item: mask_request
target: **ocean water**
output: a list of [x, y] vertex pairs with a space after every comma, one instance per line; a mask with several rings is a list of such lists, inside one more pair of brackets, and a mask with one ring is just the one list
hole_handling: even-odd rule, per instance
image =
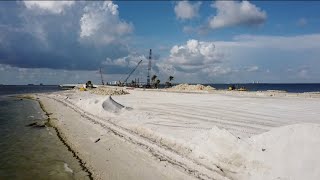
[[39, 89], [33, 89], [29, 87], [25, 89], [19, 87], [16, 91], [12, 90], [8, 93], [2, 92], [0, 98], [0, 179], [39, 179], [43, 180], [48, 179], [63, 179], [67, 180], [72, 179], [90, 179], [87, 172], [82, 167], [79, 162], [68, 149], [59, 139], [55, 130], [51, 127], [38, 128], [27, 126], [30, 123], [43, 121], [46, 117], [44, 113], [41, 109], [37, 101], [25, 99], [21, 100], [20, 98], [10, 97], [3, 94], [14, 94], [30, 92], [36, 92], [55, 91], [55, 88], [44, 87]]
[[229, 86], [234, 85], [239, 88], [241, 87], [245, 87], [248, 91], [259, 91], [274, 90], [278, 90], [290, 92], [294, 93], [313, 92], [320, 92], [320, 83], [310, 83], [302, 84], [304, 83], [296, 84], [278, 84], [260, 83], [256, 84], [250, 83], [248, 84], [206, 84], [218, 89], [228, 89]]
[[58, 85], [45, 85], [41, 86], [37, 85], [0, 85], [0, 95], [18, 94], [27, 93], [45, 92], [59, 91], [61, 90]]
[[[230, 84], [232, 83], [228, 84], [202, 84], [204, 85], [208, 85], [213, 87], [219, 90], [227, 90], [229, 86], [233, 85], [237, 88], [245, 87], [248, 91], [259, 91], [276, 90], [285, 91], [291, 93], [295, 93], [314, 92], [320, 92], [320, 83], [306, 83], [290, 84], [282, 83], [284, 84], [260, 83], [238, 83]], [[160, 88], [165, 88], [165, 85], [161, 84], [163, 85], [160, 85]], [[192, 84], [196, 85], [194, 83], [190, 83], [188, 84]], [[176, 85], [178, 84], [172, 84], [174, 85], [172, 86]]]

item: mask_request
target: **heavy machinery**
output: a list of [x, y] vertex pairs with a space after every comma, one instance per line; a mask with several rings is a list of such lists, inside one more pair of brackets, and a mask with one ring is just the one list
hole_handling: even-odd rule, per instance
[[151, 87], [150, 81], [150, 77], [151, 65], [152, 51], [152, 49], [150, 49], [149, 54], [148, 69], [147, 82], [146, 87], [149, 88]]
[[99, 71], [101, 78], [101, 82], [103, 86], [104, 84], [103, 77], [101, 68], [100, 66], [100, 71]]
[[129, 73], [126, 79], [125, 79], [123, 84], [126, 85], [128, 80], [132, 74], [133, 74], [140, 64], [141, 64], [142, 60], [140, 60], [133, 70]]

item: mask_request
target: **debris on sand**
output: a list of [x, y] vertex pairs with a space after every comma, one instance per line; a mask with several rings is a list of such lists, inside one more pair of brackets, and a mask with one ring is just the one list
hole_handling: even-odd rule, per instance
[[122, 109], [131, 110], [132, 110], [132, 108], [123, 106], [123, 105], [119, 103], [114, 100], [113, 99], [110, 95], [102, 104], [102, 108], [107, 111], [113, 113], [117, 113], [121, 111]]
[[111, 88], [103, 87], [100, 87], [90, 90], [91, 93], [101, 95], [122, 95], [129, 94], [129, 92], [122, 90], [124, 89]]

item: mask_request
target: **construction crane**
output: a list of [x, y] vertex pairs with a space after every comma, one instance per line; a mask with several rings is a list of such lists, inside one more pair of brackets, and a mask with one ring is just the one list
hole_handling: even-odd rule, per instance
[[150, 88], [150, 78], [151, 64], [152, 53], [152, 49], [150, 49], [149, 54], [148, 70], [147, 81], [147, 86], [146, 84], [147, 88]]
[[130, 77], [135, 71], [141, 63], [142, 61], [141, 59], [133, 70], [132, 70], [124, 81], [124, 84], [127, 84], [127, 81]]
[[99, 70], [101, 77], [101, 82], [103, 86], [104, 84], [102, 73], [101, 66], [100, 68], [100, 72]]

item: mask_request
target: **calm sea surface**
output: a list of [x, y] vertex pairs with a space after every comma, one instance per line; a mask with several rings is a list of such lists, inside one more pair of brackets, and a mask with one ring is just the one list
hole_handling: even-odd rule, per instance
[[[241, 87], [245, 87], [248, 91], [257, 91], [276, 90], [280, 90], [294, 93], [313, 92], [320, 92], [320, 83], [300, 84], [270, 84], [261, 83], [257, 84], [232, 84], [239, 88]], [[207, 84], [209, 85], [216, 88], [217, 89], [227, 89], [231, 84]]]
[[37, 101], [16, 98], [7, 96], [9, 94], [14, 94], [36, 92], [44, 92], [57, 91], [59, 87], [53, 86], [0, 86], [0, 170], [0, 179], [39, 179], [43, 180], [48, 179], [67, 179], [89, 179], [87, 173], [83, 171], [78, 161], [68, 149], [59, 139], [54, 129], [51, 127], [38, 128], [27, 126], [30, 123], [43, 121], [46, 117], [40, 107]]
[[18, 94], [27, 93], [45, 92], [50, 92], [62, 90], [56, 85], [46, 85], [42, 86], [36, 85], [0, 85], [0, 95]]

